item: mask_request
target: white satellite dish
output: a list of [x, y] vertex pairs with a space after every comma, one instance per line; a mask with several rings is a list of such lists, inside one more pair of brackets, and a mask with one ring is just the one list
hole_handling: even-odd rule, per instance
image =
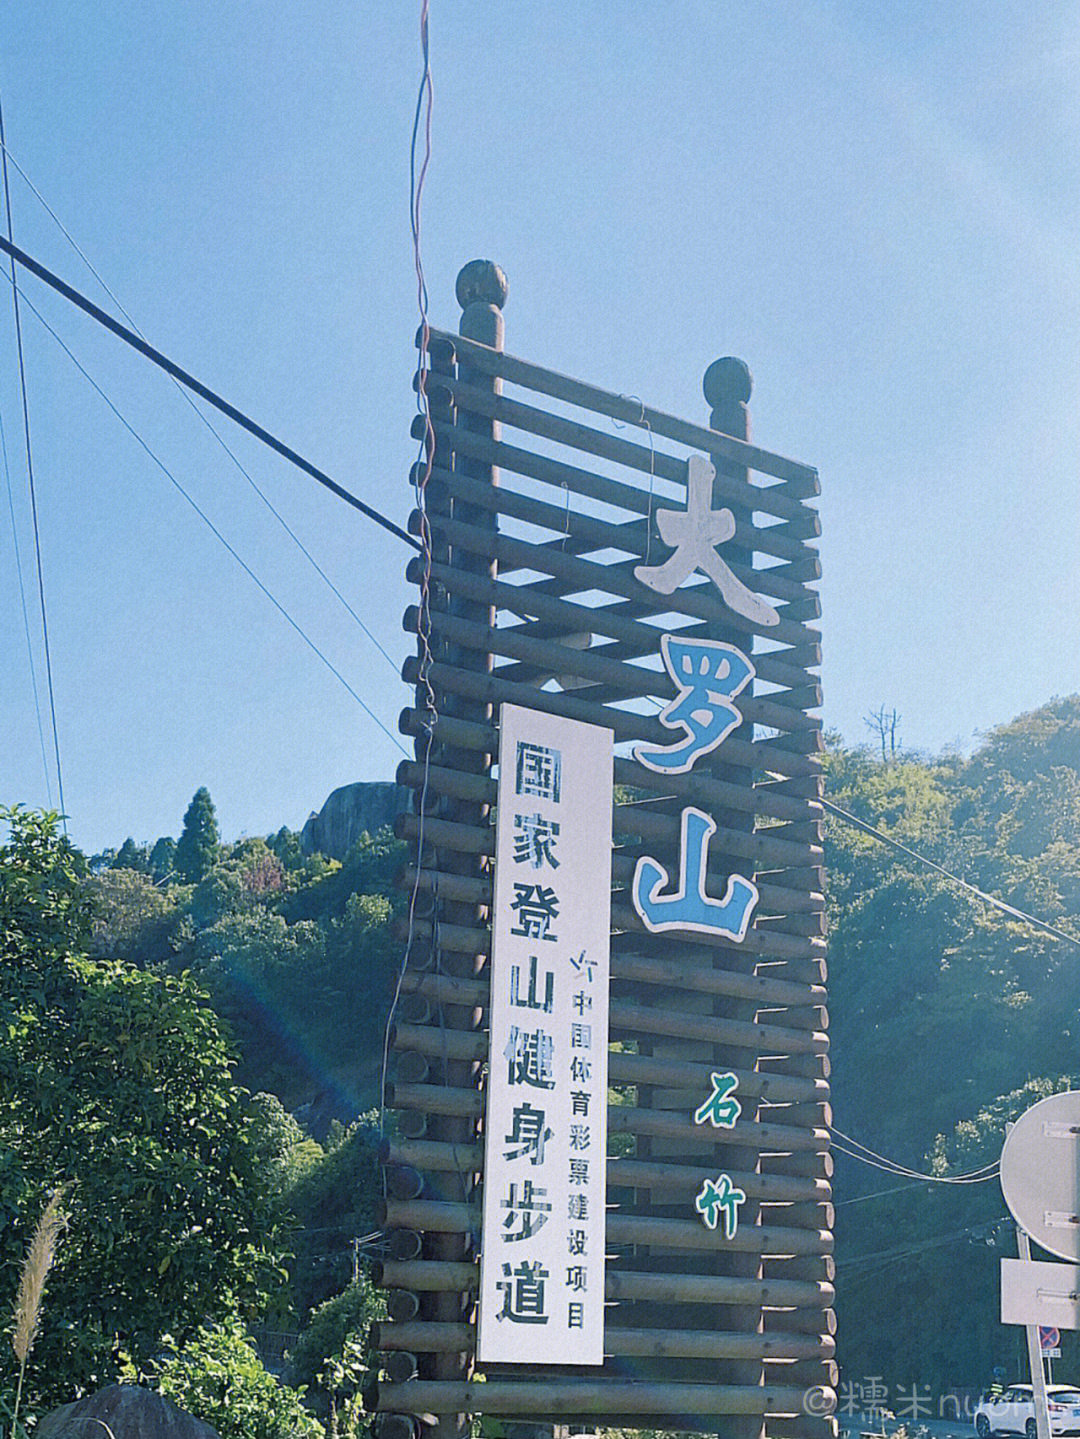
[[1005, 1203], [1019, 1226], [1042, 1248], [1063, 1259], [1080, 1262], [1080, 1090], [1050, 1095], [1025, 1112], [1007, 1134], [1001, 1155], [1000, 1180]]

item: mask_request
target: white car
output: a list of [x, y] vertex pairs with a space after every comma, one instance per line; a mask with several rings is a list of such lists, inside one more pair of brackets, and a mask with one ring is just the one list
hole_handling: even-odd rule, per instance
[[[1013, 1384], [1000, 1395], [981, 1399], [973, 1417], [978, 1439], [987, 1439], [993, 1433], [1014, 1433], [1024, 1435], [1026, 1439], [1036, 1439], [1037, 1432], [1031, 1384]], [[1047, 1388], [1051, 1435], [1080, 1434], [1080, 1389], [1069, 1385], [1051, 1384]]]

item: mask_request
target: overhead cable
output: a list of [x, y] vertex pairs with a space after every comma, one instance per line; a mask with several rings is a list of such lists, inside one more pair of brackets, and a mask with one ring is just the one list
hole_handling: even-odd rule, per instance
[[926, 866], [994, 908], [1022, 922], [1049, 933], [1062, 940], [1080, 947], [1080, 939], [980, 889], [936, 863], [828, 800], [822, 799], [823, 807], [850, 825], [876, 839], [887, 846]]
[[[171, 382], [256, 494], [362, 631], [398, 674], [398, 666], [380, 642], [304, 544], [237, 456], [219, 431], [176, 377], [170, 375]], [[6, 156], [72, 248], [136, 334], [145, 341], [145, 336], [131, 315], [10, 151], [0, 140]]]
[[0, 414], [0, 443], [12, 532], [17, 578], [28, 657], [41, 755], [43, 765], [48, 805], [52, 809], [52, 795], [51, 780], [45, 744], [44, 727], [38, 686], [33, 644], [30, 631], [28, 607], [23, 572], [6, 439], [2, 418]]
[[349, 491], [262, 426], [213, 391], [90, 300], [11, 242], [0, 236], [0, 250], [119, 338], [324, 487], [415, 550], [421, 550], [420, 544], [401, 527]]
[[997, 1177], [1000, 1165], [996, 1161], [964, 1174], [947, 1176], [927, 1174], [880, 1155], [830, 1125], [830, 1133], [833, 1138], [833, 1145], [838, 1151], [871, 1167], [904, 1177], [926, 1182], [950, 1184], [970, 1184], [986, 1182]]
[[[426, 507], [426, 492], [434, 460], [434, 433], [426, 384], [429, 349], [428, 293], [421, 252], [422, 204], [424, 183], [431, 156], [432, 87], [428, 22], [428, 0], [420, 0], [419, 26], [422, 64], [410, 142], [410, 225], [420, 321], [417, 404], [423, 423], [419, 455], [413, 470], [415, 499], [420, 525], [421, 582], [416, 627], [419, 665], [418, 688], [423, 690], [425, 710], [423, 728], [423, 774], [419, 799], [415, 874], [408, 900], [404, 947], [384, 1029], [379, 1097], [381, 1138], [385, 1134], [390, 1038], [415, 937], [415, 920], [423, 864], [425, 829], [434, 727], [438, 717], [436, 698], [429, 674], [432, 661], [430, 603], [432, 560], [431, 530]], [[417, 173], [417, 153], [422, 113], [424, 117], [425, 155]], [[432, 928], [433, 946], [438, 932], [437, 916]], [[387, 1178], [384, 1168], [383, 1181], [385, 1198]]]
[[[24, 436], [35, 550], [37, 578], [47, 682], [61, 818], [65, 836], [67, 832], [66, 804], [64, 798], [62, 769], [56, 712], [54, 683], [45, 592], [40, 532], [32, 454], [31, 435], [24, 358], [18, 288], [15, 282], [15, 262], [11, 256], [11, 275], [19, 377], [24, 427]], [[0, 105], [0, 159], [2, 166], [6, 221], [7, 243], [13, 251], [13, 225], [6, 148], [3, 144], [4, 137], [2, 107]]]
[[875, 1191], [843, 1200], [834, 1201], [834, 1207], [838, 1208], [844, 1206], [915, 1189], [921, 1188], [923, 1181], [916, 1181], [902, 1185]]
[[368, 716], [396, 747], [407, 754], [399, 739], [388, 729], [336, 667], [249, 566], [172, 472], [130, 423], [40, 312], [24, 294], [26, 304], [115, 416], [249, 577], [310, 649], [342, 685]]

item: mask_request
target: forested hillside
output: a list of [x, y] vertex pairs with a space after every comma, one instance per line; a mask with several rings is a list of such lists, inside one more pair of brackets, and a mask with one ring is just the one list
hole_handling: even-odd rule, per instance
[[[372, 1229], [375, 1129], [361, 1116], [377, 1102], [385, 1021], [402, 944], [393, 924], [402, 902], [392, 883], [406, 856], [387, 830], [360, 836], [341, 861], [307, 851], [294, 831], [222, 844], [209, 793], [197, 792], [176, 839], [124, 843], [85, 862], [36, 819], [16, 815], [4, 857], [3, 1010], [26, 1046], [0, 1097], [0, 1138], [9, 1148], [0, 1188], [5, 1310], [19, 1251], [50, 1184], [71, 1179], [72, 1236], [58, 1261], [56, 1309], [86, 1344], [85, 1383], [118, 1372], [117, 1332], [148, 1356], [170, 1325], [182, 1345], [197, 1317], [302, 1332], [292, 1376], [313, 1385], [331, 1355], [361, 1371], [349, 1338], [372, 1304], [352, 1242]], [[969, 891], [830, 814], [827, 823], [833, 1107], [835, 1128], [883, 1157], [946, 1179], [994, 1162], [1008, 1121], [1040, 1095], [1080, 1075], [1080, 698], [1073, 696], [991, 731], [970, 758], [881, 756], [831, 740], [827, 759], [830, 802], [971, 883], [1077, 937], [1077, 944], [997, 911]], [[939, 1395], [988, 1382], [994, 1364], [1016, 1373], [1019, 1332], [997, 1325], [998, 1258], [1016, 1251], [996, 1180], [935, 1185], [836, 1155], [839, 1342], [844, 1381]], [[218, 1120], [195, 1120], [209, 1133], [217, 1122], [231, 1158], [217, 1180], [222, 1150], [208, 1140], [209, 1181], [235, 1186], [229, 1201], [240, 1237], [208, 1224], [184, 1251], [150, 1250], [162, 1281], [158, 1308], [90, 1303], [92, 1285], [117, 1286], [116, 1243], [90, 1223], [91, 1205], [134, 1191], [144, 1209], [181, 1161], [161, 1074], [186, 1064], [185, 1033], [218, 1096]], [[87, 1043], [114, 1072], [111, 1108], [95, 1096], [92, 1065], [81, 1096], [14, 1095], [50, 1043], [55, 1058], [94, 1014]], [[159, 1098], [161, 1139], [153, 1153], [130, 1138], [141, 1087]], [[144, 1016], [136, 1049], [110, 1058], [104, 1033], [127, 1007]], [[51, 1039], [27, 1018], [52, 985], [65, 1019]], [[21, 883], [54, 898], [36, 929], [12, 898]], [[85, 1123], [107, 1138], [85, 1162], [78, 1148]], [[185, 1307], [181, 1278], [189, 1273], [207, 1297]], [[48, 973], [28, 977], [24, 957], [33, 951]], [[148, 1016], [165, 1005], [175, 1017], [162, 1030]], [[1075, 1353], [1065, 1349], [1064, 1376], [1076, 1379]], [[122, 1230], [131, 1206], [125, 1198], [115, 1217]]]
[[[831, 929], [829, 951], [834, 1123], [841, 1132], [912, 1169], [946, 1175], [968, 1173], [998, 1158], [1006, 1124], [1047, 1091], [1080, 1084], [1080, 945], [1023, 924], [830, 815], [826, 849]], [[845, 1378], [854, 1385], [882, 1375], [893, 1391], [919, 1384], [936, 1395], [989, 1383], [994, 1365], [1019, 1378], [1022, 1331], [997, 1323], [999, 1258], [1017, 1253], [997, 1182], [920, 1184], [836, 1155], [839, 1342]], [[971, 759], [881, 760], [835, 745], [829, 756], [828, 798], [965, 880], [1080, 939], [1080, 700], [1072, 696], [991, 731]], [[1074, 1336], [1065, 1335], [1061, 1374], [1078, 1378]]]

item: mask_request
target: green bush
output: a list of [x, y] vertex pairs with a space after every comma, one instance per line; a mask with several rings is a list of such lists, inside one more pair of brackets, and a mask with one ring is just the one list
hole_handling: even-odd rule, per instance
[[167, 1337], [164, 1343], [169, 1357], [159, 1362], [151, 1381], [160, 1394], [212, 1426], [223, 1439], [324, 1439], [325, 1430], [302, 1404], [303, 1391], [280, 1383], [263, 1365], [240, 1324], [203, 1327], [183, 1348]]

